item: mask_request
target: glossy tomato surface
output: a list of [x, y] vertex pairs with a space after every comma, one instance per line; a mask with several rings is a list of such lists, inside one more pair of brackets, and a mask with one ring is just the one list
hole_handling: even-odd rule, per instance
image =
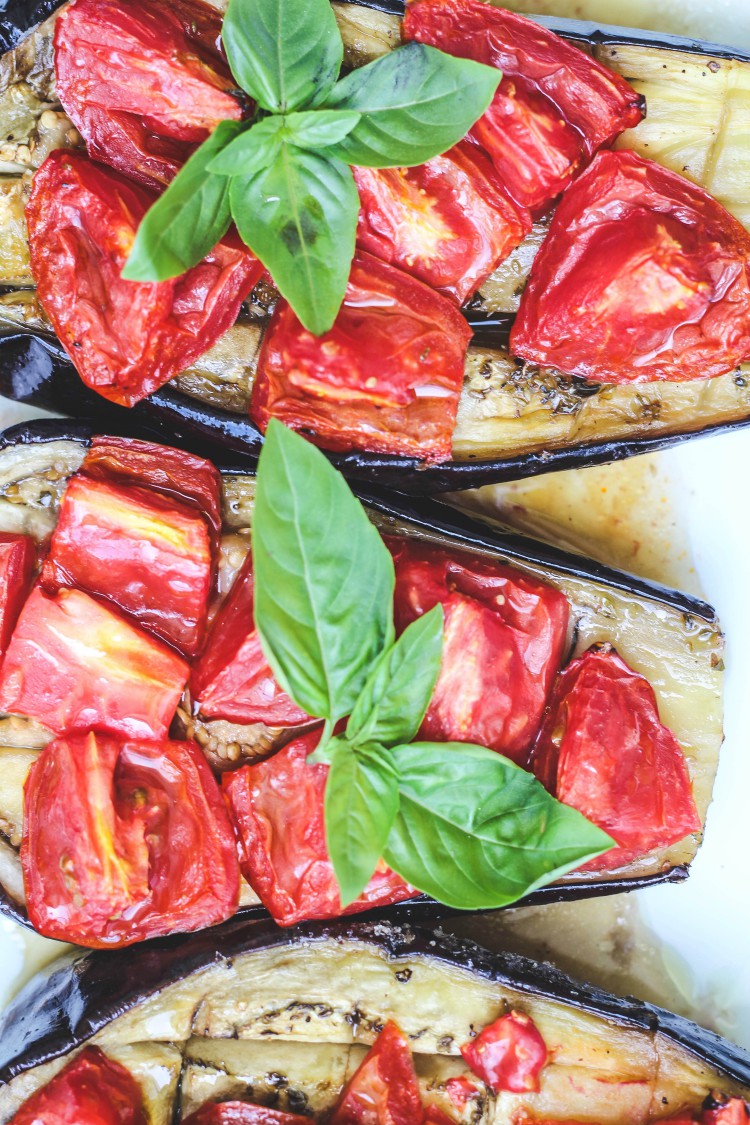
[[449, 151], [418, 167], [382, 169], [353, 168], [361, 203], [357, 235], [358, 246], [384, 261], [392, 264], [463, 304], [531, 230], [530, 213], [514, 205], [504, 190], [488, 158], [474, 145], [463, 141]]
[[630, 151], [602, 152], [566, 194], [556, 212], [549, 233], [532, 268], [511, 336], [511, 350], [520, 357], [599, 383], [707, 378], [725, 373], [750, 356], [750, 235], [726, 209], [699, 187], [671, 171]]
[[643, 116], [642, 99], [622, 78], [552, 32], [531, 20], [479, 0], [416, 0], [407, 6], [404, 27], [405, 38], [418, 40], [454, 55], [501, 68], [504, 75], [491, 106], [469, 134], [488, 152], [507, 191], [518, 204], [534, 211], [543, 210], [570, 182], [581, 166], [602, 146], [610, 143], [622, 130], [636, 125]]
[[750, 1106], [742, 1098], [728, 1098], [720, 1100], [711, 1099], [712, 1104], [708, 1108], [704, 1108], [701, 1118], [701, 1125], [746, 1125], [750, 1119]]
[[166, 735], [189, 674], [188, 665], [177, 653], [133, 625], [103, 603], [80, 591], [68, 588], [50, 596], [36, 586], [23, 608], [0, 671], [0, 709], [33, 718], [55, 733], [97, 729], [135, 738], [162, 738]]
[[170, 181], [198, 144], [205, 140], [223, 119], [239, 120], [243, 116], [235, 81], [219, 51], [221, 16], [199, 0], [161, 3], [149, 0], [72, 0], [56, 18], [54, 46], [57, 93], [63, 106], [85, 140], [90, 156], [149, 186], [162, 187]]
[[127, 1069], [104, 1054], [98, 1047], [89, 1046], [85, 1048], [53, 1078], [25, 1102], [12, 1119], [11, 1125], [148, 1125], [141, 1088]]
[[193, 669], [191, 679], [191, 693], [203, 716], [212, 719], [224, 719], [243, 724], [264, 723], [270, 726], [288, 727], [311, 722], [311, 718], [295, 704], [278, 683], [263, 652], [254, 623], [254, 610], [252, 558], [249, 554], [213, 624], [205, 649]]
[[443, 659], [439, 679], [418, 736], [429, 740], [471, 742], [500, 752], [524, 765], [542, 721], [544, 709], [567, 644], [568, 601], [560, 592], [501, 564], [459, 551], [448, 551], [414, 541], [392, 538], [386, 541], [393, 555], [396, 573], [395, 618], [397, 633], [401, 633], [410, 622], [441, 603], [445, 614]]
[[473, 1040], [461, 1047], [461, 1054], [472, 1071], [497, 1093], [504, 1091], [512, 1093], [531, 1093], [539, 1091], [539, 1077], [547, 1061], [548, 1054], [545, 1042], [530, 1016], [516, 1011], [510, 1011], [482, 1030]]
[[331, 331], [317, 338], [305, 329], [285, 300], [280, 300], [263, 341], [250, 407], [251, 417], [263, 431], [272, 417], [305, 434], [324, 448], [339, 451], [357, 449], [413, 456], [433, 462], [449, 459], [467, 348], [472, 332], [453, 302], [405, 273], [361, 251], [355, 255], [345, 300]]
[[278, 924], [286, 926], [305, 920], [335, 917], [397, 902], [414, 896], [416, 892], [382, 862], [359, 899], [342, 912], [338, 886], [325, 842], [324, 797], [328, 767], [322, 764], [308, 765], [307, 758], [317, 746], [320, 736], [319, 729], [294, 740], [267, 760], [224, 775], [223, 789], [239, 843], [242, 872]]
[[0, 533], [0, 658], [4, 654], [10, 641], [11, 635], [31, 586], [36, 558], [36, 543], [31, 537], [19, 534]]
[[587, 869], [615, 868], [655, 848], [669, 846], [702, 827], [693, 798], [687, 760], [675, 736], [660, 721], [654, 690], [645, 678], [631, 669], [609, 645], [590, 650], [570, 664], [558, 677], [549, 709], [533, 755], [533, 771], [549, 791], [561, 801], [577, 809], [612, 836], [619, 846], [587, 864]]
[[423, 1120], [423, 1108], [409, 1042], [394, 1021], [389, 1020], [355, 1073], [345, 1087], [330, 1120], [330, 1125], [420, 1125]]
[[202, 262], [178, 278], [158, 283], [125, 282], [120, 275], [133, 244], [138, 224], [156, 197], [80, 154], [59, 150], [50, 155], [35, 176], [26, 213], [29, 230], [32, 270], [43, 307], [84, 382], [103, 396], [124, 405], [132, 405], [187, 368], [234, 324], [241, 304], [263, 272], [261, 265], [235, 236], [227, 236]]
[[199, 747], [189, 742], [124, 742], [109, 736], [90, 734], [55, 740], [44, 749], [31, 770], [25, 787], [24, 828], [21, 854], [30, 920], [40, 934], [94, 948], [117, 947], [177, 931], [191, 931], [222, 922], [236, 911], [239, 898], [239, 872], [234, 837], [217, 783]]
[[183, 1120], [183, 1125], [311, 1125], [311, 1118], [275, 1110], [238, 1101], [207, 1104]]

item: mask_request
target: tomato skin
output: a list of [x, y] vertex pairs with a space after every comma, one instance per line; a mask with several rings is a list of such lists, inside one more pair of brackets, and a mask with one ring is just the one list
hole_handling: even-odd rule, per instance
[[511, 349], [521, 357], [597, 383], [619, 383], [706, 378], [725, 374], [750, 355], [750, 235], [720, 204], [699, 187], [652, 161], [625, 150], [600, 153], [562, 200], [532, 270], [511, 335]]
[[135, 738], [162, 738], [167, 733], [190, 670], [183, 658], [80, 590], [66, 589], [51, 597], [37, 585], [29, 596], [17, 623], [0, 672], [0, 707], [11, 713], [33, 717], [54, 733], [95, 728]]
[[543, 210], [569, 183], [582, 164], [625, 129], [636, 125], [643, 116], [643, 100], [624, 80], [575, 47], [533, 21], [479, 0], [416, 0], [407, 6], [404, 24], [404, 38], [418, 40], [458, 56], [501, 68], [504, 76], [488, 111], [473, 128], [469, 135], [487, 150], [505, 187], [517, 203], [534, 211]]
[[467, 349], [472, 330], [451, 301], [401, 271], [361, 251], [355, 255], [345, 301], [331, 331], [318, 338], [306, 331], [286, 301], [280, 300], [263, 340], [249, 415], [263, 432], [272, 416], [293, 429], [306, 431], [316, 444], [336, 452], [357, 449], [417, 457], [433, 463], [449, 458]]
[[87, 1046], [49, 1082], [29, 1098], [20, 1108], [9, 1125], [148, 1125], [140, 1086], [127, 1069], [105, 1055], [98, 1047]]
[[701, 1125], [746, 1125], [750, 1117], [750, 1106], [742, 1098], [719, 1098], [715, 1097], [711, 1099], [713, 1104], [708, 1108], [704, 1108], [701, 1117]]
[[567, 644], [568, 600], [558, 591], [503, 565], [459, 551], [448, 551], [400, 538], [385, 540], [394, 557], [396, 584], [394, 603], [396, 630], [400, 634], [408, 624], [440, 603], [445, 613], [443, 661], [436, 688], [418, 736], [429, 740], [473, 742], [505, 754], [520, 765], [526, 763]]
[[220, 16], [200, 1], [161, 4], [147, 0], [72, 0], [56, 21], [54, 43], [57, 92], [64, 109], [86, 141], [89, 155], [149, 187], [165, 187], [198, 145], [203, 142], [223, 119], [241, 120], [242, 109], [230, 71], [217, 49], [221, 25]]
[[548, 1059], [548, 1052], [542, 1037], [530, 1016], [512, 1010], [483, 1029], [476, 1038], [461, 1047], [461, 1054], [471, 1070], [496, 1092], [504, 1091], [518, 1093], [538, 1092], [540, 1088], [539, 1077]]
[[655, 693], [646, 679], [628, 667], [610, 645], [589, 650], [560, 673], [531, 761], [536, 776], [559, 800], [575, 808], [610, 834], [619, 846], [586, 864], [585, 870], [612, 869], [656, 848], [669, 846], [702, 827], [694, 801], [686, 758], [676, 738], [660, 721]]
[[353, 169], [361, 204], [357, 235], [358, 246], [384, 261], [392, 264], [463, 304], [531, 230], [531, 214], [510, 202], [489, 161], [476, 146], [463, 141], [449, 151], [420, 166], [408, 168], [374, 169], [357, 167]]
[[201, 714], [207, 718], [225, 719], [239, 723], [264, 723], [270, 726], [289, 727], [315, 721], [296, 705], [278, 683], [263, 652], [258, 634], [253, 624], [254, 588], [252, 557], [248, 555], [215, 619], [205, 648], [191, 675], [191, 696], [199, 703]]
[[324, 798], [328, 767], [322, 764], [308, 765], [306, 760], [321, 739], [319, 729], [295, 739], [270, 758], [224, 775], [221, 783], [238, 840], [242, 873], [280, 926], [288, 926], [304, 920], [330, 918], [392, 904], [414, 896], [417, 892], [381, 862], [361, 897], [345, 910], [341, 909], [339, 890], [325, 843]]
[[235, 1101], [220, 1103], [210, 1103], [202, 1107], [183, 1121], [183, 1125], [310, 1125], [312, 1119], [243, 1102]]
[[36, 558], [36, 544], [32, 537], [20, 534], [0, 533], [0, 659], [5, 654], [14, 628], [31, 586]]
[[199, 264], [180, 277], [156, 284], [123, 281], [121, 275], [139, 224], [155, 197], [80, 154], [59, 150], [50, 155], [35, 176], [26, 213], [29, 230], [32, 270], [41, 300], [57, 334], [86, 385], [123, 406], [136, 403], [188, 367], [234, 324], [242, 303], [262, 273], [262, 266], [234, 235], [229, 235]]
[[423, 1120], [423, 1108], [409, 1041], [393, 1020], [389, 1020], [355, 1073], [345, 1087], [330, 1120], [330, 1125], [419, 1125]]
[[239, 871], [234, 838], [218, 786], [199, 747], [190, 742], [126, 742], [93, 732], [50, 742], [32, 767], [25, 787], [24, 826], [21, 854], [30, 921], [41, 934], [92, 948], [113, 948], [178, 931], [191, 931], [219, 923], [235, 913], [239, 899]]

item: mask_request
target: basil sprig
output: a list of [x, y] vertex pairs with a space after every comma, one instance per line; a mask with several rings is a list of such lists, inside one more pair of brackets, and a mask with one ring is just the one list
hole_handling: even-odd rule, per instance
[[[443, 611], [440, 605], [413, 621], [396, 641], [393, 628], [394, 567], [389, 550], [344, 481], [320, 451], [275, 420], [271, 420], [259, 464], [252, 536], [255, 577], [255, 622], [264, 652], [283, 687], [300, 707], [325, 722], [318, 748], [309, 760], [329, 765], [324, 808], [327, 845], [345, 907], [361, 895], [381, 858], [417, 889], [458, 910], [505, 906], [613, 846], [611, 838], [575, 810], [555, 800], [532, 775], [490, 749], [468, 744], [412, 742], [428, 709], [442, 663]], [[333, 735], [334, 725], [348, 716], [344, 731]]]
[[221, 36], [235, 81], [256, 101], [255, 118], [243, 124], [223, 122], [199, 148], [143, 220], [122, 275], [128, 280], [158, 283], [195, 267], [222, 237], [233, 219], [243, 240], [269, 270], [276, 285], [308, 330], [319, 336], [330, 329], [343, 302], [355, 246], [359, 199], [349, 164], [384, 168], [421, 164], [456, 144], [488, 107], [502, 76], [499, 70], [412, 42], [340, 79], [344, 47], [329, 0], [230, 0]]

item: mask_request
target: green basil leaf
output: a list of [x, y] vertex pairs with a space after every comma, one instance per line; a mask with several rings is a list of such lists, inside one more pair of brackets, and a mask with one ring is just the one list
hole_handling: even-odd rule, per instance
[[265, 654], [280, 683], [298, 705], [312, 715], [334, 721], [350, 713], [374, 661], [393, 641], [392, 600], [395, 578], [391, 555], [343, 478], [318, 449], [274, 419], [269, 425], [259, 462], [252, 532], [255, 585], [255, 620]]
[[288, 114], [283, 119], [290, 143], [301, 148], [321, 148], [334, 145], [345, 138], [357, 125], [361, 117], [360, 113], [350, 110], [331, 110], [322, 109]]
[[337, 735], [326, 739], [324, 730], [320, 741], [315, 751], [307, 757], [307, 763], [311, 765], [318, 764], [331, 765], [334, 756], [338, 751], [340, 746], [344, 746], [347, 750], [351, 750], [351, 744], [345, 735]]
[[325, 101], [326, 108], [355, 110], [361, 112], [361, 121], [332, 151], [350, 164], [378, 167], [418, 165], [446, 151], [462, 138], [488, 107], [502, 77], [498, 69], [451, 56], [426, 45], [412, 42], [354, 71], [338, 82]]
[[398, 778], [388, 751], [377, 745], [363, 747], [356, 751], [341, 740], [336, 741], [326, 784], [324, 810], [327, 846], [340, 891], [342, 909], [348, 906], [360, 896], [375, 871], [398, 810], [399, 801]]
[[389, 746], [413, 739], [418, 731], [432, 696], [440, 669], [443, 645], [443, 607], [439, 604], [411, 623], [392, 648], [384, 653], [373, 669], [357, 701], [347, 724], [346, 735], [353, 744], [376, 742]]
[[285, 119], [280, 115], [265, 117], [235, 139], [215, 157], [208, 166], [208, 171], [221, 176], [252, 175], [258, 173], [272, 164], [280, 152]]
[[216, 156], [235, 139], [242, 129], [241, 123], [226, 121], [219, 124], [212, 134], [189, 159], [163, 194], [149, 210], [141, 222], [131, 251], [122, 273], [123, 279], [141, 282], [159, 282], [181, 275], [199, 263], [225, 235], [231, 221], [228, 180], [212, 173], [207, 169]]
[[457, 909], [498, 908], [509, 904], [613, 846], [611, 838], [575, 810], [553, 799], [532, 775], [489, 749], [458, 743], [414, 743], [392, 751], [399, 774], [400, 808], [383, 854], [384, 860], [408, 882], [441, 902]]
[[230, 0], [223, 24], [222, 39], [232, 73], [240, 86], [266, 110], [283, 113], [308, 105], [325, 96], [337, 79], [343, 59], [343, 45], [330, 0]]
[[242, 238], [270, 272], [278, 289], [289, 302], [305, 327], [315, 335], [321, 335], [331, 328], [344, 298], [354, 251], [359, 204], [359, 198], [351, 169], [341, 161], [284, 144], [271, 167], [249, 178], [235, 177], [230, 180], [230, 199], [232, 215]]

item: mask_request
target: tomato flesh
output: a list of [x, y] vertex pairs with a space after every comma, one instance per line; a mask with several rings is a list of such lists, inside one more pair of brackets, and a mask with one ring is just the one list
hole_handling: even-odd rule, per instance
[[105, 1055], [98, 1047], [87, 1046], [49, 1082], [29, 1098], [20, 1108], [12, 1119], [10, 1125], [148, 1125], [141, 1088], [127, 1069]]
[[548, 1059], [548, 1048], [530, 1016], [516, 1011], [511, 1011], [482, 1030], [477, 1037], [461, 1047], [461, 1053], [468, 1066], [479, 1077], [495, 1092], [527, 1093], [540, 1091], [539, 1077]]
[[507, 191], [518, 204], [534, 211], [542, 210], [567, 187], [578, 170], [601, 146], [608, 145], [624, 129], [635, 126], [643, 116], [643, 100], [623, 79], [574, 46], [529, 19], [478, 0], [416, 0], [407, 6], [404, 24], [405, 38], [415, 39], [459, 57], [467, 58], [502, 69], [503, 78], [489, 109], [469, 133], [488, 152]]
[[750, 1115], [750, 1106], [742, 1098], [728, 1098], [724, 1100], [715, 1101], [711, 1099], [713, 1104], [703, 1110], [701, 1117], [701, 1125], [747, 1125]]
[[405, 273], [360, 251], [354, 259], [345, 300], [331, 331], [317, 338], [305, 329], [285, 300], [280, 301], [263, 340], [250, 408], [251, 417], [263, 431], [272, 417], [306, 434], [323, 448], [340, 451], [356, 449], [413, 456], [433, 462], [449, 459], [467, 348], [472, 331], [451, 301]]
[[190, 742], [130, 742], [92, 733], [52, 741], [42, 752], [32, 768], [25, 786], [24, 827], [21, 855], [30, 921], [42, 935], [94, 948], [118, 947], [178, 931], [191, 931], [219, 923], [236, 912], [239, 898], [239, 872], [234, 837], [217, 783], [200, 749]]
[[33, 718], [55, 733], [99, 729], [135, 738], [160, 738], [166, 735], [188, 677], [188, 664], [177, 654], [81, 590], [65, 589], [52, 596], [35, 586], [21, 613], [0, 671], [0, 709]]
[[699, 187], [663, 167], [630, 151], [602, 152], [566, 194], [553, 219], [550, 232], [535, 260], [511, 336], [511, 350], [522, 358], [598, 383], [702, 379], [725, 374], [750, 356], [750, 235], [726, 209]]
[[423, 1107], [409, 1042], [393, 1020], [389, 1020], [355, 1073], [346, 1085], [330, 1119], [330, 1125], [419, 1125], [423, 1120]]
[[235, 1101], [220, 1103], [211, 1103], [202, 1107], [183, 1121], [183, 1125], [310, 1125], [312, 1119], [243, 1102]]
[[660, 722], [654, 690], [645, 678], [632, 670], [609, 645], [584, 653], [561, 673], [553, 691], [552, 700], [533, 755], [533, 771], [549, 791], [565, 804], [571, 805], [610, 834], [619, 846], [586, 864], [586, 870], [618, 867], [655, 848], [666, 847], [701, 829], [685, 756], [674, 734]]
[[241, 120], [242, 110], [230, 71], [216, 49], [221, 27], [220, 16], [198, 0], [173, 5], [141, 0], [72, 0], [56, 21], [54, 43], [57, 92], [64, 109], [85, 140], [90, 156], [151, 187], [166, 186], [193, 151], [223, 119]]
[[443, 658], [438, 683], [418, 736], [429, 740], [471, 742], [499, 751], [524, 765], [542, 721], [544, 708], [563, 657], [569, 613], [568, 601], [560, 592], [497, 563], [458, 551], [448, 551], [400, 538], [387, 540], [396, 569], [395, 618], [397, 633], [401, 633], [410, 622], [442, 603], [445, 616]]
[[280, 687], [263, 652], [253, 617], [254, 593], [252, 558], [249, 554], [214, 622], [204, 651], [192, 671], [191, 692], [193, 699], [199, 703], [201, 714], [209, 719], [224, 719], [243, 724], [264, 723], [270, 726], [289, 727], [313, 721]]
[[512, 204], [486, 156], [473, 144], [462, 142], [449, 151], [418, 167], [382, 169], [353, 168], [361, 203], [357, 235], [358, 246], [384, 261], [393, 264], [462, 304], [525, 237], [531, 227], [530, 214]]
[[5, 654], [14, 628], [31, 586], [36, 558], [36, 543], [30, 536], [8, 533], [0, 533], [0, 658]]
[[304, 920], [335, 917], [397, 902], [414, 896], [416, 892], [382, 862], [359, 899], [342, 912], [338, 886], [325, 842], [324, 797], [328, 767], [322, 764], [308, 765], [307, 758], [317, 746], [321, 730], [316, 730], [294, 740], [271, 758], [224, 775], [223, 789], [239, 843], [241, 871], [278, 924], [288, 926]]
[[35, 176], [27, 209], [32, 269], [40, 298], [57, 334], [86, 385], [116, 403], [133, 405], [189, 366], [234, 324], [242, 303], [264, 271], [261, 265], [235, 236], [227, 236], [202, 262], [178, 278], [158, 283], [132, 283], [120, 277], [141, 220], [156, 197], [77, 153], [58, 150], [50, 155]]

